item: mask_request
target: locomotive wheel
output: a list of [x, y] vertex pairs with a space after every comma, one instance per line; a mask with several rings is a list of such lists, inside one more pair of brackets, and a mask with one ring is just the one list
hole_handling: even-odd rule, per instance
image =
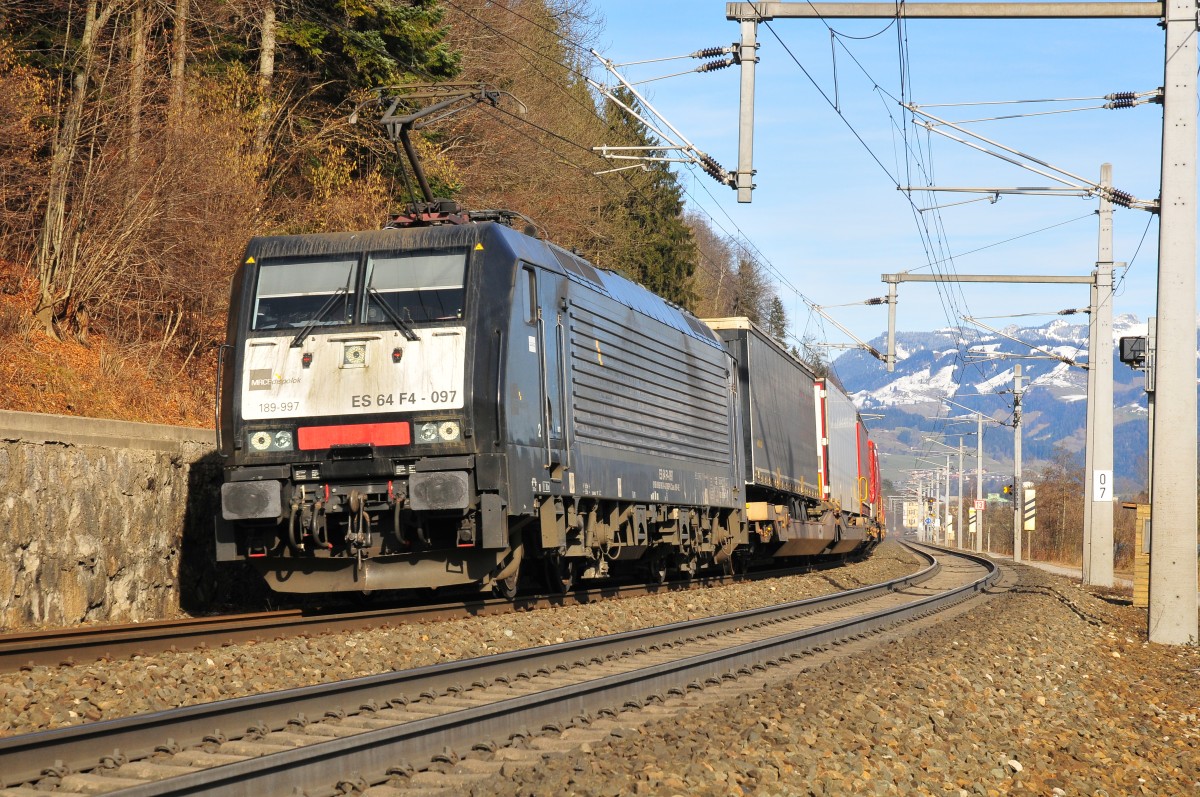
[[522, 570], [524, 547], [518, 539], [511, 552], [510, 558], [503, 564], [493, 581], [492, 586], [493, 593], [498, 597], [508, 600], [513, 600], [520, 591], [522, 579]]
[[544, 575], [547, 588], [550, 593], [559, 595], [568, 593], [574, 586], [576, 574], [576, 562], [557, 554], [544, 558]]
[[508, 600], [513, 600], [519, 592], [519, 585], [520, 575], [519, 570], [508, 577], [503, 579], [496, 580], [493, 584], [493, 591], [496, 596]]

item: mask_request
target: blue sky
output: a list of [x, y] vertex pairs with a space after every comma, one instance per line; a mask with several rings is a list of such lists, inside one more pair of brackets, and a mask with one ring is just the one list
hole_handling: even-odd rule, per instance
[[[976, 194], [914, 194], [912, 203], [894, 186], [926, 183], [903, 152], [898, 39], [887, 21], [830, 20], [837, 40], [821, 20], [777, 20], [760, 26], [755, 147], [756, 185], [753, 204], [739, 205], [733, 192], [697, 171], [683, 172], [691, 204], [713, 216], [714, 224], [749, 239], [776, 271], [795, 334], [843, 344], [848, 338], [807, 310], [794, 288], [865, 340], [886, 331], [886, 307], [837, 306], [886, 294], [879, 274], [914, 269], [928, 274], [930, 258], [954, 257], [940, 268], [965, 273], [1088, 275], [1096, 261], [1098, 201], [1073, 197], [1006, 196], [919, 213], [913, 209], [974, 199]], [[1150, 91], [1162, 85], [1163, 37], [1156, 21], [915, 21], [904, 24], [911, 101], [921, 104], [1094, 97], [1117, 91]], [[1073, 173], [1096, 180], [1102, 162], [1113, 163], [1114, 185], [1141, 199], [1158, 195], [1161, 106], [1150, 104], [1124, 111], [1093, 110], [973, 124], [970, 129]], [[725, 4], [595, 0], [594, 7], [605, 18], [597, 49], [616, 62], [680, 55], [705, 47], [727, 45], [739, 38], [738, 24], [725, 19]], [[1086, 286], [968, 286], [953, 288], [911, 283], [900, 286], [898, 328], [921, 331], [950, 325], [961, 313], [983, 318], [990, 326], [1050, 320], [1026, 315], [1087, 306]], [[737, 167], [738, 76], [737, 67], [703, 75], [691, 74], [644, 85], [649, 101], [694, 143], [727, 168]], [[1145, 211], [1118, 208], [1114, 222], [1114, 261], [1133, 261], [1116, 298], [1115, 313], [1154, 314], [1158, 219]], [[912, 132], [909, 145], [920, 142], [921, 161], [939, 186], [1047, 186], [1055, 183], [939, 136]], [[1094, 99], [1075, 102], [929, 109], [950, 120], [1099, 105]], [[699, 62], [688, 60], [625, 68], [627, 78], [639, 80], [690, 68]]]

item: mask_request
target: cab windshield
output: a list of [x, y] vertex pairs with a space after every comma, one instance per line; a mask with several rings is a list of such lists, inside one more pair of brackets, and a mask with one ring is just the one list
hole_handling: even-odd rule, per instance
[[353, 320], [355, 287], [356, 259], [339, 260], [316, 260], [263, 263], [259, 270], [252, 326], [253, 330], [286, 329], [350, 324]]
[[420, 253], [382, 256], [372, 255], [368, 257], [363, 319], [364, 323], [386, 323], [390, 317], [383, 304], [397, 317], [406, 322], [413, 323], [461, 319], [464, 313], [466, 252], [449, 253]]

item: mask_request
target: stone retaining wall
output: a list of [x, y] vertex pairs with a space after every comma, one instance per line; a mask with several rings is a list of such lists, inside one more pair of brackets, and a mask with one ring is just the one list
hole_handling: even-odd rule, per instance
[[217, 508], [221, 467], [212, 431], [126, 422], [0, 411], [0, 629], [140, 621], [200, 611], [224, 595], [231, 573], [218, 574], [212, 563], [212, 519]]

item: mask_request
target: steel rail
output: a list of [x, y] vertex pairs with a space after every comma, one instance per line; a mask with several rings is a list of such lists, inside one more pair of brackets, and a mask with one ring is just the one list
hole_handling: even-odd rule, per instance
[[74, 628], [58, 628], [0, 635], [0, 672], [10, 672], [27, 666], [73, 664], [126, 655], [138, 655], [273, 639], [308, 633], [326, 633], [420, 622], [432, 622], [507, 613], [516, 610], [527, 610], [723, 584], [736, 580], [780, 577], [843, 564], [839, 561], [740, 576], [706, 575], [691, 580], [654, 585], [607, 585], [574, 591], [561, 595], [525, 595], [512, 600], [478, 597], [432, 605], [402, 605], [346, 612], [335, 612], [298, 609]]
[[959, 588], [913, 601], [898, 608], [887, 609], [795, 633], [781, 635], [743, 645], [521, 697], [321, 744], [318, 748], [301, 748], [125, 790], [121, 797], [260, 797], [302, 792], [311, 797], [338, 794], [333, 787], [351, 771], [368, 782], [381, 779], [399, 761], [429, 758], [447, 749], [464, 748], [482, 739], [508, 737], [514, 727], [530, 727], [607, 707], [642, 703], [696, 680], [711, 680], [800, 656], [797, 645], [808, 649], [873, 632], [902, 621], [915, 619], [963, 601], [997, 579], [1000, 571], [990, 560], [956, 551], [945, 552], [987, 564], [986, 575]]
[[[833, 595], [715, 617], [410, 670], [290, 690], [26, 735], [0, 740], [0, 772], [6, 785], [36, 780], [50, 761], [65, 769], [88, 769], [117, 748], [128, 761], [148, 756], [169, 737], [186, 745], [209, 737], [224, 738], [221, 728], [239, 731], [255, 724], [272, 730], [281, 729], [299, 715], [316, 716], [419, 694], [439, 693], [471, 683], [538, 669], [552, 670], [639, 647], [668, 644], [733, 629], [765, 625], [787, 615], [809, 614], [911, 587], [933, 578], [940, 568], [930, 555], [921, 553], [932, 564], [910, 576]], [[565, 705], [590, 705], [615, 685], [630, 688], [638, 679], [615, 675], [609, 679], [503, 702], [505, 709], [486, 707], [446, 715], [444, 727], [428, 720], [308, 746], [291, 753], [279, 753], [234, 765], [227, 765], [180, 778], [136, 787], [128, 793], [191, 793], [195, 789], [224, 793], [243, 793], [225, 777], [246, 778], [246, 766], [266, 767], [265, 771], [280, 772], [299, 765], [299, 761], [327, 761], [329, 766], [374, 771], [368, 764], [333, 764], [341, 755], [374, 755], [368, 751], [389, 738], [406, 742], [405, 756], [424, 750], [409, 738], [411, 734], [445, 734], [429, 744], [444, 745], [462, 737], [494, 732], [496, 728], [536, 722], [534, 714]], [[636, 671], [656, 684], [678, 675], [676, 663]], [[719, 655], [705, 655], [707, 671], [721, 666]], [[326, 775], [297, 775], [305, 782], [315, 783]], [[751, 643], [738, 655], [749, 656], [760, 643]], [[261, 797], [261, 782], [251, 790]], [[467, 725], [482, 722], [469, 732]], [[836, 633], [830, 625], [824, 633]]]

